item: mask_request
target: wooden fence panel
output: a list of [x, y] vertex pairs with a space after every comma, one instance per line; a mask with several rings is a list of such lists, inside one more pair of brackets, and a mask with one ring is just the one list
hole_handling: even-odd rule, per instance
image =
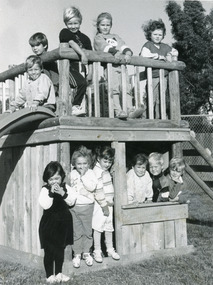
[[0, 207], [0, 233], [1, 231], [0, 240], [1, 244], [15, 249], [39, 255], [43, 255], [40, 249], [40, 245], [38, 231], [39, 222], [43, 211], [38, 202], [39, 193], [43, 184], [42, 176], [45, 166], [52, 160], [57, 160], [57, 143], [50, 145], [42, 145], [23, 147], [9, 148], [0, 153], [0, 166], [4, 165], [5, 177], [0, 180], [1, 198], [2, 196]]

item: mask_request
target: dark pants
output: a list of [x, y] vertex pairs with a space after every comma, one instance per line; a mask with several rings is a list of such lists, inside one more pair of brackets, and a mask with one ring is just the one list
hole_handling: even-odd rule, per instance
[[81, 103], [86, 92], [87, 85], [87, 81], [86, 81], [85, 77], [82, 76], [77, 70], [72, 68], [71, 70], [70, 68], [69, 81], [71, 88], [76, 88], [76, 94], [74, 97], [74, 101], [71, 103], [74, 105], [81, 105]]
[[55, 275], [62, 272], [62, 268], [64, 260], [64, 248], [62, 247], [50, 246], [48, 246], [44, 248], [44, 267], [46, 272], [46, 276], [47, 278], [52, 275], [54, 274], [54, 262], [55, 264]]

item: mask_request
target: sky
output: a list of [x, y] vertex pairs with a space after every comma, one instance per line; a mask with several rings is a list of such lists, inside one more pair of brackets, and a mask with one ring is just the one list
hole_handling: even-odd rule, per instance
[[[105, 12], [111, 13], [113, 18], [113, 24], [111, 32], [119, 35], [133, 51], [134, 55], [138, 55], [142, 46], [146, 42], [141, 26], [150, 19], [157, 19], [161, 18], [165, 23], [167, 30], [164, 42], [171, 45], [173, 41], [170, 22], [165, 10], [168, 0], [76, 0], [72, 1], [68, 0], [0, 0], [0, 54], [0, 72], [7, 70], [9, 65], [16, 64], [20, 64], [24, 62], [27, 56], [31, 55], [32, 51], [28, 41], [31, 36], [37, 32], [43, 32], [47, 36], [49, 43], [49, 51], [59, 47], [59, 33], [61, 29], [65, 27], [63, 20], [63, 9], [71, 6], [75, 6], [79, 8], [83, 16], [83, 20], [80, 31], [89, 36], [92, 42], [96, 32], [95, 21], [100, 13]], [[208, 14], [213, 7], [213, 0], [201, 1]], [[178, 0], [177, 3], [182, 5], [183, 0]]]

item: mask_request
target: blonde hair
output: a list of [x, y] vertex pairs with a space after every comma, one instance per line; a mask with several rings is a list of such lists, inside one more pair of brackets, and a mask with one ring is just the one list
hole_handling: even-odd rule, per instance
[[69, 7], [64, 10], [63, 16], [63, 19], [65, 24], [71, 19], [76, 17], [77, 18], [79, 19], [81, 25], [82, 21], [82, 15], [79, 9], [73, 6]]
[[81, 145], [79, 148], [74, 151], [72, 156], [71, 161], [72, 166], [76, 167], [76, 162], [77, 158], [82, 157], [87, 158], [87, 161], [90, 169], [92, 166], [92, 155], [91, 150], [87, 149], [85, 146]]
[[154, 152], [152, 153], [148, 156], [148, 159], [149, 163], [155, 162], [160, 164], [162, 167], [164, 163], [163, 156], [162, 154], [155, 152]]
[[169, 165], [169, 169], [172, 170], [181, 172], [183, 175], [184, 170], [186, 166], [184, 159], [180, 157], [174, 157], [170, 160]]
[[43, 68], [42, 61], [40, 57], [35, 55], [32, 55], [28, 57], [27, 58], [25, 62], [25, 69], [26, 71], [30, 68], [35, 64], [39, 64], [38, 65], [41, 69], [42, 70]]
[[112, 18], [111, 14], [107, 12], [102, 12], [104, 13], [99, 14], [97, 18], [96, 25], [98, 33], [99, 31], [99, 26], [102, 20], [103, 21], [105, 19], [109, 20], [111, 24], [112, 27]]

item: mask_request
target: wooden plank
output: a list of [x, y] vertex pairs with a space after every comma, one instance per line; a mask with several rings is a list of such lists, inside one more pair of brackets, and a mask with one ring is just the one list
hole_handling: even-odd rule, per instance
[[[24, 201], [25, 197], [24, 196], [23, 185], [24, 179], [23, 175], [24, 167], [24, 160], [23, 158], [25, 149], [19, 149], [18, 147], [19, 152], [18, 155], [19, 159], [17, 165], [17, 170], [15, 174], [17, 178], [16, 193], [17, 208], [16, 215], [17, 218], [16, 219], [18, 222], [17, 226], [18, 228], [18, 234], [16, 235], [17, 245], [17, 249], [25, 251], [25, 234], [24, 221], [25, 205]], [[20, 153], [21, 151], [21, 155]]]
[[109, 118], [114, 118], [114, 111], [113, 94], [113, 88], [112, 81], [113, 83], [112, 74], [112, 65], [113, 64], [109, 63], [107, 65], [107, 81], [108, 89], [107, 87], [108, 99], [109, 116]]
[[172, 220], [180, 219], [189, 217], [188, 216], [188, 205], [186, 204], [180, 204], [178, 205], [174, 205], [162, 206], [158, 207], [158, 206], [146, 208], [140, 208], [140, 207], [132, 209], [123, 209], [122, 214], [123, 220], [122, 218], [123, 223], [124, 224], [122, 225], [143, 223], [154, 222]]
[[95, 113], [95, 117], [100, 117], [100, 99], [99, 82], [99, 72], [100, 64], [98, 63], [93, 63], [93, 77], [94, 93], [94, 103]]
[[6, 136], [0, 139], [0, 149], [24, 145], [35, 145], [45, 143], [49, 143], [57, 141], [77, 141], [75, 140], [84, 141], [138, 141], [166, 141], [170, 142], [179, 141], [188, 141], [190, 138], [189, 131], [184, 130], [170, 129], [158, 129], [140, 128], [136, 129], [133, 126], [131, 130], [125, 128], [117, 129], [112, 127], [110, 128], [102, 128], [100, 127], [87, 129], [82, 127], [77, 128], [67, 127], [63, 128], [59, 127], [54, 128], [51, 130], [36, 131], [32, 134], [29, 133], [15, 134], [10, 137]]
[[88, 116], [91, 117], [92, 117], [92, 91], [91, 86], [88, 86], [87, 89], [87, 95], [88, 109]]
[[187, 245], [187, 237], [186, 220], [184, 219], [180, 219], [175, 221], [175, 235], [176, 243], [176, 247], [182, 247]]
[[140, 101], [140, 84], [139, 71], [139, 67], [136, 67], [135, 65], [134, 70], [134, 91], [135, 107], [137, 108], [143, 103], [141, 99]]
[[31, 174], [30, 168], [32, 156], [31, 158], [31, 151], [30, 147], [26, 147], [24, 153], [23, 158], [24, 162], [23, 181], [23, 185], [24, 205], [24, 243], [25, 241], [24, 247], [24, 251], [28, 252], [32, 252], [32, 246], [31, 233], [32, 227], [31, 229], [32, 210], [31, 192], [30, 189], [31, 181], [30, 183], [31, 179], [30, 173]]
[[160, 69], [159, 72], [160, 79], [159, 77], [160, 83], [160, 105], [161, 119], [166, 119], [166, 100], [165, 87], [166, 83], [165, 85], [165, 80], [168, 80], [164, 77], [165, 71], [164, 73], [164, 69]]
[[123, 255], [129, 254], [131, 252], [130, 241], [130, 233], [131, 227], [129, 226], [122, 226], [122, 241], [121, 239], [122, 245], [122, 251]]
[[173, 71], [169, 72], [169, 85], [170, 103], [170, 119], [175, 121], [176, 123], [180, 123], [181, 118], [180, 109], [180, 95], [179, 84], [179, 80], [178, 71]]
[[174, 248], [175, 246], [175, 222], [173, 221], [166, 221], [162, 224], [164, 224], [164, 236], [165, 246], [166, 250], [168, 248]]
[[148, 95], [147, 93], [148, 101], [148, 109], [149, 119], [154, 119], [154, 115], [153, 100], [153, 94], [152, 77], [152, 68], [148, 67], [147, 70], [147, 83]]
[[121, 83], [122, 89], [122, 108], [127, 114], [127, 76], [126, 67], [125, 65], [121, 65], [121, 81], [122, 85]]
[[115, 227], [115, 231], [116, 243], [117, 249], [120, 254], [123, 254], [122, 239], [123, 239], [122, 232], [122, 215], [121, 204], [123, 203], [127, 203], [127, 193], [125, 193], [126, 189], [126, 179], [122, 179], [126, 176], [126, 159], [125, 143], [116, 142], [112, 142], [112, 146], [115, 150], [115, 154], [114, 173], [113, 175], [114, 179], [114, 205]]
[[[70, 63], [68, 59], [64, 59], [59, 61], [59, 97], [57, 103], [57, 111], [60, 116], [63, 115], [71, 115], [72, 107], [72, 102], [70, 94], [69, 75]], [[60, 44], [64, 47], [68, 47], [70, 45], [67, 43], [62, 43], [64, 44]]]
[[129, 228], [130, 235], [129, 237], [130, 249], [128, 253], [128, 254], [133, 253], [138, 253], [142, 252], [141, 235], [141, 226], [140, 224], [138, 225], [134, 225], [128, 226]]

